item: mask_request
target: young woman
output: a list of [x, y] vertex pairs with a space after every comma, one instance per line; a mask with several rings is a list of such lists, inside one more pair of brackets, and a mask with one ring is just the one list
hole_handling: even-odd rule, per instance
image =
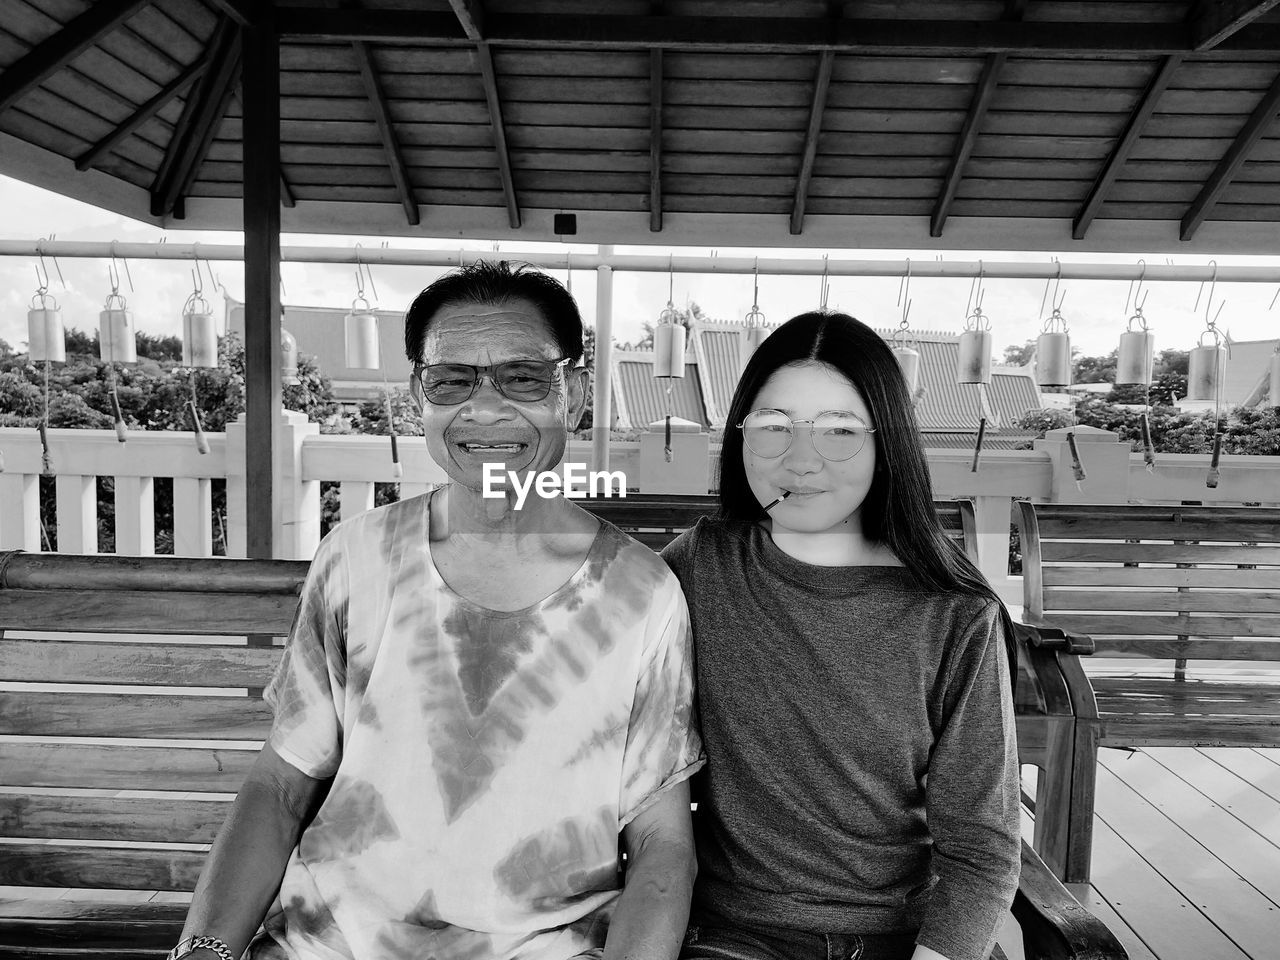
[[775, 331], [748, 362], [728, 413], [720, 466], [721, 515], [684, 533], [663, 552], [687, 593], [694, 632], [698, 705], [708, 759], [695, 826], [699, 867], [684, 960], [984, 960], [1016, 889], [1019, 866], [1019, 787], [1011, 689], [1007, 615], [980, 573], [944, 535], [934, 515], [928, 471], [905, 382], [887, 345], [869, 327], [842, 313], [814, 312], [795, 317]]

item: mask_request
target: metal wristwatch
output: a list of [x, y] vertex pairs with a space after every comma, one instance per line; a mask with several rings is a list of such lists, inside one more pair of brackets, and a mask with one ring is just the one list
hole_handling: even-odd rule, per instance
[[167, 955], [165, 960], [181, 960], [197, 950], [203, 948], [211, 950], [219, 956], [220, 960], [236, 960], [229, 946], [222, 940], [216, 937], [204, 936], [195, 936], [182, 939]]

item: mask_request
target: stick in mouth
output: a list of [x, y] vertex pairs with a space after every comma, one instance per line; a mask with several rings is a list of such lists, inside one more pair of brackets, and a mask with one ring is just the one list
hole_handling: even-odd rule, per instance
[[764, 507], [764, 511], [767, 512], [775, 506], [787, 498], [791, 495], [791, 491], [784, 491], [782, 494]]

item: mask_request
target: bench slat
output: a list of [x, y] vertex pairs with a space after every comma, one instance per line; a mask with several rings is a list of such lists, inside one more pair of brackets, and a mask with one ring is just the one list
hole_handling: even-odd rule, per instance
[[1109, 589], [1045, 589], [1044, 594], [1044, 608], [1047, 616], [1051, 611], [1072, 610], [1110, 610], [1211, 612], [1228, 614], [1280, 612], [1280, 590], [1255, 591], [1191, 589], [1187, 590], [1145, 591]]
[[258, 749], [229, 749], [54, 743], [11, 742], [0, 742], [0, 785], [13, 786], [134, 790], [164, 790], [184, 792], [237, 792], [257, 756]]
[[1062, 566], [1042, 567], [1042, 578], [1044, 586], [1174, 587], [1241, 588], [1274, 589], [1280, 576], [1275, 568], [1248, 569], [1236, 568], [1204, 568], [1097, 566]]
[[1133, 636], [1135, 637], [1095, 638], [1096, 651], [1094, 657], [1099, 659], [1110, 654], [1123, 656], [1159, 659], [1265, 661], [1280, 661], [1280, 640], [1243, 640], [1231, 638], [1178, 640], [1165, 637]]
[[0, 734], [26, 736], [132, 737], [164, 739], [259, 740], [265, 739], [272, 719], [270, 709], [262, 699], [248, 697], [176, 696], [141, 694], [65, 693], [0, 691]]
[[6, 589], [0, 592], [0, 630], [17, 628], [32, 631], [66, 631], [96, 633], [124, 633], [241, 636], [249, 634], [287, 635], [299, 598], [286, 594], [270, 595], [179, 592], [153, 592], [130, 590], [60, 592], [55, 601], [47, 590]]
[[[1122, 543], [1079, 541], [1041, 541], [1042, 559], [1046, 562], [1070, 562], [1093, 563], [1103, 562], [1180, 563], [1267, 565], [1280, 565], [1280, 549], [1264, 545], [1239, 546], [1156, 543]], [[1272, 570], [1273, 575], [1280, 576], [1280, 571]]]
[[1040, 534], [1043, 539], [1093, 538], [1107, 540], [1149, 539], [1166, 540], [1173, 538], [1204, 542], [1221, 541], [1280, 541], [1280, 522], [1273, 518], [1234, 519], [1204, 514], [1199, 522], [1173, 522], [1172, 515], [1162, 520], [1131, 518], [1129, 514], [1101, 511], [1086, 516], [1067, 519], [1043, 518], [1037, 505]]
[[228, 560], [224, 558], [126, 557], [115, 555], [76, 555], [15, 552], [4, 566], [0, 587], [15, 589], [126, 590], [204, 592], [263, 594], [268, 593], [299, 594], [310, 561], [290, 560]]
[[1189, 717], [1167, 714], [1125, 715], [1109, 713], [1100, 720], [1100, 746], [1147, 746], [1153, 744], [1164, 746], [1228, 747], [1274, 747], [1280, 740], [1280, 719], [1249, 717]]
[[93, 797], [41, 794], [0, 794], [0, 836], [30, 839], [34, 838], [163, 843], [211, 843], [230, 809], [230, 800], [180, 798]]
[[177, 644], [39, 640], [0, 641], [0, 678], [11, 681], [74, 683], [78, 682], [174, 686], [230, 687], [241, 688], [261, 685], [273, 672], [283, 653], [283, 648], [200, 644]]
[[20, 900], [0, 901], [0, 956], [4, 955], [4, 947], [28, 947], [35, 945], [70, 944], [85, 950], [107, 947], [130, 947], [147, 952], [128, 955], [151, 955], [151, 951], [168, 951], [179, 939], [188, 907], [185, 903], [157, 902], [129, 903], [77, 900]]
[[1211, 616], [1136, 614], [1132, 615], [1114, 614], [1093, 615], [1056, 612], [1052, 618], [1054, 625], [1093, 636], [1096, 640], [1098, 635], [1117, 635], [1223, 637], [1280, 637], [1280, 616]]
[[0, 885], [187, 891], [193, 890], [206, 854], [200, 851], [187, 851], [28, 843], [0, 844]]
[[1147, 677], [1100, 677], [1091, 678], [1101, 713], [1157, 715], [1172, 720], [1185, 717], [1189, 721], [1204, 714], [1229, 716], [1256, 715], [1265, 723], [1276, 726], [1276, 734], [1280, 736], [1280, 682], [1265, 683], [1193, 679], [1178, 681]]

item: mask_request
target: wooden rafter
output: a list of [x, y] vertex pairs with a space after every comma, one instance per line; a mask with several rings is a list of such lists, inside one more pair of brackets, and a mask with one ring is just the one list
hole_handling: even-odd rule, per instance
[[4, 111], [25, 94], [75, 58], [102, 37], [115, 29], [151, 0], [99, 0], [53, 35], [35, 46], [0, 75], [0, 112]]
[[1280, 75], [1276, 76], [1268, 90], [1247, 121], [1181, 220], [1180, 239], [1184, 241], [1190, 240], [1203, 222], [1223, 191], [1233, 180], [1247, 159], [1249, 153], [1280, 113]]
[[[841, 19], [833, 25], [826, 18], [600, 15], [490, 13], [485, 19], [484, 40], [495, 46], [589, 49], [735, 50], [742, 52], [794, 52], [830, 50], [839, 53], [978, 56], [994, 53], [1037, 55], [1168, 55], [1193, 53], [1192, 28], [1186, 23], [1108, 23], [1103, 31], [1095, 21], [1009, 21]], [[282, 35], [307, 39], [387, 41], [428, 40], [439, 45], [472, 45], [456, 16], [418, 9], [345, 10], [313, 6], [279, 7], [277, 19]], [[1280, 24], [1259, 23], [1226, 39], [1220, 47], [1236, 52], [1275, 52], [1280, 50]]]
[[417, 225], [420, 221], [419, 211], [406, 165], [394, 127], [385, 95], [374, 67], [368, 46], [363, 41], [353, 41], [352, 44], [368, 98], [373, 108], [376, 121], [397, 190], [409, 225]]
[[1280, 4], [1280, 0], [1212, 0], [1199, 0], [1191, 16], [1193, 50], [1197, 52], [1204, 52], [1217, 46], [1240, 30]]
[[206, 153], [218, 125], [224, 115], [240, 70], [241, 37], [239, 29], [225, 17], [219, 24], [210, 42], [212, 49], [210, 64], [190, 95], [188, 106], [170, 142], [152, 189], [152, 215], [165, 216], [173, 212], [176, 201], [185, 193]]
[[477, 45], [476, 49], [491, 125], [494, 146], [506, 203], [510, 227], [515, 230], [521, 226], [521, 215], [516, 195], [495, 72], [490, 44], [482, 41]]
[[[930, 235], [936, 238], [941, 236], [966, 166], [975, 146], [985, 117], [995, 93], [1007, 54], [1002, 53], [988, 53], [962, 128], [954, 146], [952, 160], [933, 210], [930, 222]], [[1020, 20], [1025, 10], [1026, 0], [1007, 0], [1003, 18], [1008, 21]]]
[[213, 4], [240, 26], [253, 26], [260, 17], [260, 9], [255, 9], [260, 0], [210, 0]]
[[484, 12], [478, 0], [450, 0], [450, 4], [467, 38], [473, 42], [479, 42], [484, 39]]
[[663, 85], [664, 79], [663, 50], [653, 49], [650, 54], [650, 232], [661, 232], [663, 223], [662, 176], [661, 174], [662, 156], [663, 109], [664, 99]]
[[1073, 222], [1072, 237], [1077, 240], [1083, 239], [1106, 199], [1111, 188], [1140, 138], [1161, 97], [1184, 58], [1180, 56], [1170, 56], [1162, 59], [1160, 67], [1149, 83], [1140, 102], [1131, 115], [1121, 136], [1113, 148], [1105, 164]]
[[801, 234], [818, 141], [821, 131], [834, 60], [834, 52], [825, 49], [819, 55], [815, 71], [814, 86], [799, 173], [797, 177], [789, 228], [792, 235]]
[[211, 51], [207, 48], [195, 61], [182, 70], [179, 74], [112, 131], [75, 160], [76, 169], [84, 170], [94, 165], [98, 159], [135, 131], [158, 112], [193, 81], [204, 72], [208, 65]]

